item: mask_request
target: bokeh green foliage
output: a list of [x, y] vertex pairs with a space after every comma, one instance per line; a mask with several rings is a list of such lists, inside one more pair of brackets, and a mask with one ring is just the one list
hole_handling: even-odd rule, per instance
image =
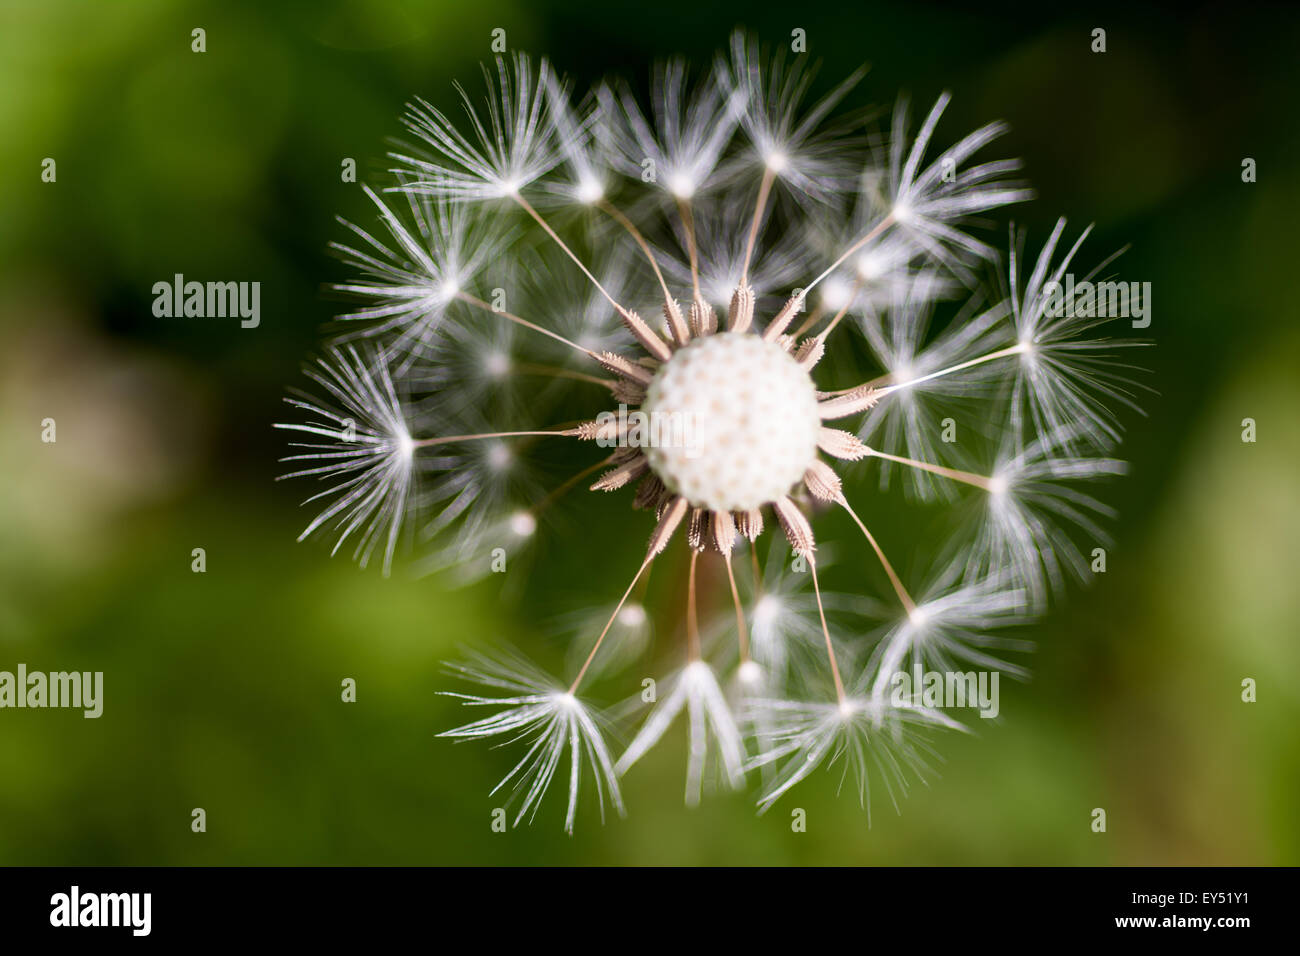
[[[671, 51], [708, 58], [735, 25], [736, 11], [673, 2], [647, 8], [570, 2], [136, 3], [6, 2], [0, 12], [0, 668], [104, 670], [105, 716], [93, 722], [74, 712], [0, 711], [0, 863], [1297, 863], [1300, 760], [1296, 568], [1300, 566], [1300, 338], [1294, 292], [1295, 212], [1300, 202], [1294, 105], [1297, 16], [1287, 10], [1164, 13], [1128, 4], [1089, 5], [1087, 14], [1000, 5], [984, 15], [904, 3], [790, 11], [788, 4], [747, 5], [744, 24], [777, 41], [801, 26], [828, 82], [867, 60], [873, 67], [857, 99], [889, 106], [901, 88], [922, 104], [946, 87], [956, 94], [943, 137], [999, 116], [1013, 123], [1006, 151], [1023, 157], [1041, 198], [1015, 215], [1041, 240], [1057, 214], [1097, 225], [1090, 262], [1131, 241], [1116, 271], [1154, 286], [1149, 418], [1130, 420], [1131, 476], [1105, 493], [1121, 513], [1107, 574], [1034, 627], [1033, 681], [1003, 689], [1002, 721], [939, 741], [944, 772], [894, 811], [878, 792], [871, 820], [822, 773], [761, 819], [746, 796], [715, 796], [691, 812], [681, 806], [682, 742], [674, 737], [627, 778], [631, 819], [600, 825], [588, 806], [574, 838], [562, 836], [558, 807], [545, 806], [535, 827], [492, 834], [487, 791], [512, 763], [510, 752], [434, 739], [458, 717], [438, 665], [460, 646], [504, 639], [553, 664], [564, 652], [541, 622], [569, 607], [618, 594], [648, 530], [617, 496], [587, 501], [540, 543], [522, 605], [498, 600], [499, 580], [456, 591], [437, 579], [381, 578], [293, 539], [305, 520], [297, 488], [275, 484], [281, 394], [337, 306], [320, 290], [342, 273], [323, 248], [341, 235], [333, 216], [365, 217], [365, 198], [338, 176], [341, 157], [356, 157], [364, 180], [382, 175], [384, 143], [410, 95], [452, 106], [450, 80], [474, 83], [493, 28], [584, 80], [615, 70], [642, 79], [652, 59]], [[149, 288], [174, 273], [262, 281], [262, 328], [153, 318]], [[943, 525], [880, 499], [863, 505], [902, 562], [919, 561]], [[58, 444], [37, 442], [43, 417], [58, 419]], [[1108, 28], [1108, 53], [1088, 52], [1092, 27]], [[791, 807], [808, 810], [808, 833], [790, 833]], [[190, 808], [207, 809], [208, 833], [190, 833]], [[1259, 681], [1259, 703], [1240, 702], [1241, 678]], [[342, 677], [358, 680], [357, 704], [339, 702]], [[191, 548], [207, 549], [208, 573], [190, 573]], [[1089, 813], [1106, 807], [1110, 832], [1092, 834]], [[40, 161], [57, 158], [58, 183], [40, 183]], [[1244, 156], [1258, 159], [1259, 182], [1240, 182]], [[1240, 442], [1242, 418], [1258, 420], [1259, 442]], [[208, 53], [189, 52], [193, 27], [207, 30]], [[671, 569], [653, 593], [672, 604]], [[656, 673], [674, 659], [669, 645], [656, 651]]]

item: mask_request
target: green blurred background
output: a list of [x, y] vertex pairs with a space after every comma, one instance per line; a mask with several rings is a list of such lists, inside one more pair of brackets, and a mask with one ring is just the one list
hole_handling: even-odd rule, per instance
[[[0, 864], [581, 863], [963, 863], [1258, 864], [1299, 862], [1300, 634], [1300, 324], [1295, 293], [1300, 150], [1294, 118], [1300, 19], [1294, 10], [1090, 4], [1086, 12], [1000, 4], [983, 14], [913, 3], [715, 8], [676, 1], [616, 7], [579, 1], [4, 2], [0, 30], [0, 668], [104, 670], [105, 716], [88, 721], [75, 711], [0, 711]], [[1133, 420], [1125, 450], [1133, 475], [1105, 493], [1121, 511], [1107, 573], [1034, 629], [1033, 681], [1003, 687], [1003, 720], [974, 736], [942, 738], [943, 774], [894, 811], [877, 799], [872, 821], [822, 773], [761, 819], [748, 796], [715, 796], [690, 812], [681, 803], [684, 742], [677, 732], [626, 780], [630, 819], [600, 825], [588, 802], [574, 838], [564, 836], [555, 794], [533, 827], [493, 834], [487, 791], [513, 762], [509, 752], [434, 738], [457, 719], [439, 663], [461, 645], [503, 638], [552, 663], [562, 652], [537, 622], [580, 602], [619, 594], [647, 531], [623, 500], [593, 505], [604, 522], [576, 549], [572, 536], [543, 541], [523, 605], [499, 601], [499, 580], [455, 591], [435, 580], [362, 572], [317, 544], [295, 545], [305, 489], [276, 483], [281, 397], [337, 306], [321, 289], [345, 273], [325, 252], [337, 214], [368, 222], [360, 187], [339, 181], [340, 159], [356, 157], [363, 180], [377, 175], [404, 101], [417, 94], [450, 107], [452, 78], [474, 84], [493, 29], [584, 80], [616, 70], [642, 80], [654, 58], [677, 51], [703, 61], [742, 23], [776, 43], [803, 27], [826, 83], [870, 62], [858, 101], [890, 105], [901, 88], [922, 104], [947, 87], [956, 93], [941, 140], [999, 116], [1014, 126], [1000, 153], [1023, 156], [1040, 199], [1015, 213], [1040, 241], [1058, 214], [1098, 225], [1087, 262], [1132, 242], [1117, 271], [1154, 285], [1149, 418]], [[174, 274], [262, 282], [262, 324], [153, 318], [151, 285]], [[883, 534], [904, 550], [913, 538], [901, 518]], [[808, 810], [808, 833], [791, 833], [790, 807]], [[341, 678], [358, 680], [358, 703], [340, 703]], [[1089, 52], [1091, 29], [1107, 29], [1108, 53]], [[1108, 833], [1090, 832], [1092, 807], [1108, 810]], [[190, 573], [192, 548], [207, 549], [208, 573]], [[58, 420], [57, 444], [39, 442], [43, 418]], [[1242, 678], [1258, 680], [1258, 703], [1241, 703]], [[190, 832], [191, 808], [207, 809], [207, 833]], [[1258, 183], [1241, 182], [1242, 158], [1258, 160]], [[192, 28], [207, 30], [207, 53], [190, 53]], [[1258, 443], [1240, 441], [1244, 417], [1258, 421]], [[40, 182], [43, 158], [57, 159], [57, 183]]]

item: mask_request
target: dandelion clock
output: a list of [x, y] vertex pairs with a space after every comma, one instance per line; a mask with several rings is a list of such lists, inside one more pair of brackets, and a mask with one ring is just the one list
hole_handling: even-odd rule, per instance
[[[337, 287], [353, 304], [340, 335], [308, 366], [309, 387], [292, 395], [290, 477], [308, 485], [313, 515], [304, 532], [389, 573], [397, 563], [467, 581], [489, 572], [493, 554], [517, 554], [545, 533], [584, 536], [581, 519], [564, 528], [539, 520], [562, 500], [580, 516], [584, 497], [617, 495], [626, 503], [624, 539], [645, 542], [598, 557], [626, 574], [622, 594], [578, 593], [567, 671], [542, 670], [533, 649], [484, 641], [451, 666], [446, 691], [467, 706], [467, 722], [443, 736], [506, 746], [517, 754], [494, 793], [506, 797], [517, 822], [533, 819], [551, 790], [563, 791], [564, 826], [572, 832], [584, 805], [625, 813], [622, 785], [661, 740], [686, 739], [685, 801], [719, 788], [749, 792], [761, 813], [816, 771], [828, 770], [867, 807], [877, 785], [893, 800], [929, 772], [941, 733], [969, 728], [976, 712], [931, 687], [926, 675], [1023, 675], [1024, 625], [1045, 611], [1106, 538], [1102, 480], [1121, 473], [1119, 412], [1135, 403], [1124, 339], [1110, 339], [1105, 318], [1059, 308], [1060, 281], [1084, 254], [1061, 220], [1035, 253], [1001, 215], [1031, 197], [1016, 160], [997, 157], [1000, 122], [968, 132], [944, 130], [947, 94], [916, 116], [902, 100], [885, 120], [843, 108], [860, 72], [815, 98], [805, 57], [772, 56], [741, 32], [713, 63], [660, 65], [644, 99], [618, 78], [578, 92], [549, 63], [518, 54], [484, 65], [485, 89], [459, 91], [462, 108], [449, 113], [418, 99], [408, 107], [389, 179], [366, 189], [374, 213], [335, 246], [352, 275]], [[550, 484], [521, 466], [551, 443], [569, 443], [582, 472]], [[907, 503], [924, 511], [900, 556], [878, 538], [880, 516]], [[628, 665], [649, 656], [669, 664], [649, 695]], [[683, 586], [649, 589], [651, 569], [664, 563]], [[722, 596], [724, 614], [702, 599], [706, 580]], [[577, 407], [585, 417], [546, 421], [547, 411]], [[945, 434], [959, 418], [968, 425], [960, 442]], [[832, 558], [842, 583], [827, 587]]]

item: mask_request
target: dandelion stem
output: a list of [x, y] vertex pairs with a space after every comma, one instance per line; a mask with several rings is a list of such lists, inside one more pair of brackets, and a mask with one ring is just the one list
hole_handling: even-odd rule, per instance
[[775, 176], [774, 172], [769, 166], [765, 171], [761, 182], [754, 212], [748, 236], [740, 284], [743, 287], [748, 284], [749, 271], [761, 218], [765, 208]]
[[572, 429], [559, 429], [557, 430], [532, 430], [508, 431], [448, 436], [442, 436], [411, 441], [411, 448], [417, 448], [435, 446], [465, 441], [494, 439], [516, 437], [577, 437], [577, 432]]
[[647, 241], [631, 220], [609, 201], [602, 199], [597, 205], [627, 231], [639, 246], [651, 266], [667, 301], [672, 297], [660, 268]]
[[993, 478], [965, 471], [954, 469], [917, 460], [893, 455], [870, 448], [866, 448], [867, 454], [873, 457], [925, 471], [951, 479], [978, 487], [986, 491], [993, 491]]
[[614, 380], [579, 372], [561, 367], [536, 364], [525, 363], [514, 367], [521, 373], [571, 379], [595, 384], [607, 388], [615, 384]]
[[803, 289], [804, 296], [835, 270], [855, 252], [872, 241], [887, 229], [895, 223], [892, 213], [885, 217], [865, 235], [854, 243], [822, 273]]
[[742, 665], [750, 660], [748, 633], [744, 614], [731, 561], [730, 552], [722, 556], [726, 567], [737, 620], [739, 651], [739, 660]]
[[[1030, 347], [1026, 342], [1017, 344], [934, 372], [911, 378], [906, 381], [883, 386], [877, 390], [881, 398], [893, 391], [952, 374], [982, 364], [1028, 351]], [[886, 382], [892, 377], [893, 373], [889, 373], [866, 384], [877, 385]]]
[[790, 299], [769, 324], [763, 333], [763, 338], [768, 341], [774, 341], [785, 331], [798, 309], [802, 308], [807, 299], [807, 294], [857, 250], [871, 241], [894, 223], [893, 217], [891, 213], [864, 236], [858, 240], [822, 273]]
[[696, 591], [696, 571], [699, 551], [692, 547], [689, 568], [687, 606], [687, 618], [686, 622], [688, 643], [688, 659], [693, 662], [701, 659], [701, 644], [698, 623]]
[[581, 260], [560, 237], [550, 225], [523, 196], [516, 192], [511, 196], [543, 229], [571, 259], [596, 288], [610, 303], [620, 315], [627, 315], [627, 310], [615, 300]]
[[598, 638], [568, 690], [569, 695], [576, 693], [577, 689], [595, 658], [605, 638], [629, 597], [637, 582], [651, 565], [656, 555], [652, 552], [645, 558], [633, 579], [622, 596]]
[[899, 577], [876, 540], [845, 498], [841, 495], [837, 502], [846, 510], [857, 525], [871, 546], [888, 576], [892, 586], [904, 608], [910, 615], [916, 608], [915, 603], [902, 584]]
[[836, 689], [838, 701], [842, 704], [846, 701], [846, 695], [834, 651], [825, 615], [816, 568], [815, 561], [810, 554], [808, 561], [813, 580], [820, 621], [824, 636], [831, 671]]
[[693, 294], [697, 300], [700, 296], [698, 253], [695, 232], [693, 214], [688, 200], [679, 198], [677, 204], [685, 232], [692, 278]]
[[1030, 351], [1032, 346], [1025, 343], [1020, 343], [955, 365], [901, 382], [886, 384], [892, 378], [894, 373], [889, 373], [850, 388], [831, 391], [825, 394], [829, 396], [843, 395], [864, 387], [872, 387], [876, 389], [875, 394], [879, 400], [890, 394], [915, 384], [935, 379], [995, 360]]
[[819, 333], [817, 337], [820, 341], [824, 342], [848, 312], [854, 296], [860, 287], [860, 282], [856, 282], [854, 286], [853, 292], [846, 303], [836, 314], [823, 330]]
[[471, 305], [500, 316], [513, 323], [546, 336], [567, 346], [591, 358], [596, 358], [595, 353], [572, 341], [559, 334], [504, 310], [495, 309], [489, 303], [463, 292], [457, 292], [457, 298]]
[[529, 513], [536, 517], [542, 510], [571, 489], [589, 475], [609, 465], [610, 459], [606, 458], [598, 461], [582, 469], [561, 483], [530, 509]]

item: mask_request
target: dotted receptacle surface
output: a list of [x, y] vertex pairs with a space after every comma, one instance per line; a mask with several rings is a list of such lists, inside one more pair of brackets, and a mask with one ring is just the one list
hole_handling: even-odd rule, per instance
[[814, 460], [820, 423], [815, 388], [809, 374], [781, 347], [749, 333], [722, 333], [691, 341], [658, 370], [642, 406], [651, 436], [645, 451], [653, 470], [670, 490], [685, 497], [691, 505], [723, 512], [757, 508], [787, 494]]

